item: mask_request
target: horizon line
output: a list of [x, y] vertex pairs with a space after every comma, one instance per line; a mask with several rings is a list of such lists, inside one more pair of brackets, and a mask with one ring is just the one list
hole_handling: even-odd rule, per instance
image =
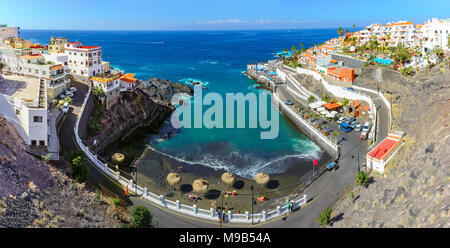
[[[337, 29], [340, 27], [325, 27], [303, 28], [278, 28], [256, 29], [128, 29], [130, 30], [124, 29], [57, 29], [35, 28], [21, 28], [19, 25], [20, 30], [31, 30], [54, 31], [129, 31], [127, 32], [134, 31], [156, 31], [169, 32], [192, 31], [264, 31], [287, 30], [302, 30], [327, 29]], [[350, 29], [356, 29], [361, 28], [363, 27], [347, 27]], [[343, 30], [347, 28], [342, 26]]]

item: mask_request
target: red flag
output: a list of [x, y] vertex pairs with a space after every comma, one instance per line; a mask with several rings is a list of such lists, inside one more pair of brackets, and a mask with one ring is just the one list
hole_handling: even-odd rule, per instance
[[314, 158], [313, 157], [313, 162], [316, 167], [318, 164], [317, 160]]
[[125, 194], [128, 195], [128, 186], [127, 184]]

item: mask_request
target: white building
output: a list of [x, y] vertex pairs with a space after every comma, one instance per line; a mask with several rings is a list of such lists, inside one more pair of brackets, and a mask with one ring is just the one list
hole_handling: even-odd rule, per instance
[[432, 52], [433, 48], [437, 45], [441, 46], [445, 50], [450, 50], [448, 43], [448, 37], [450, 34], [450, 19], [444, 20], [439, 20], [436, 18], [434, 18], [430, 21], [428, 21], [421, 26], [422, 44], [425, 52], [429, 51]]
[[[13, 73], [41, 78], [46, 84], [48, 95], [47, 100], [51, 101], [66, 90], [70, 81], [66, 76], [65, 61], [68, 58], [63, 55], [49, 55], [41, 54], [21, 55], [20, 49], [15, 49], [11, 47], [0, 47], [0, 62], [5, 63], [6, 67], [2, 69]], [[50, 59], [48, 61], [44, 58]]]
[[90, 81], [92, 82], [92, 86], [93, 88], [98, 87], [102, 89], [105, 94], [106, 100], [106, 105], [108, 110], [117, 100], [120, 94], [121, 78], [120, 80], [121, 75], [118, 73], [113, 74], [109, 73], [105, 74], [103, 74], [98, 76], [94, 76], [90, 77]]
[[7, 27], [7, 26], [3, 24], [1, 25], [0, 26], [0, 46], [5, 46], [5, 43], [4, 45], [3, 40], [5, 40], [9, 38], [18, 38], [19, 36], [19, 27]]
[[368, 153], [366, 156], [366, 165], [367, 167], [379, 172], [382, 173], [384, 172], [386, 165], [393, 156], [398, 150], [401, 145], [403, 144], [404, 140], [405, 133], [401, 131], [391, 131], [385, 139], [370, 151]]
[[16, 116], [6, 116], [19, 123], [21, 127], [18, 131], [25, 143], [33, 147], [44, 147], [48, 146], [48, 141], [47, 106], [45, 82], [37, 77], [22, 76], [14, 75], [3, 75], [2, 83], [11, 85], [18, 84], [22, 85], [9, 99], [10, 106], [2, 106], [2, 108], [12, 108], [10, 112], [15, 113]]
[[70, 73], [78, 78], [83, 80], [88, 81], [90, 76], [94, 76], [98, 75], [102, 73], [102, 55], [100, 46], [82, 46], [81, 42], [69, 42], [65, 44], [64, 52], [68, 57], [68, 66]]
[[135, 78], [133, 77], [136, 76], [132, 73], [127, 73], [129, 74], [125, 74], [120, 77], [120, 90], [122, 91], [126, 91], [133, 90], [137, 87], [138, 83], [138, 80]]

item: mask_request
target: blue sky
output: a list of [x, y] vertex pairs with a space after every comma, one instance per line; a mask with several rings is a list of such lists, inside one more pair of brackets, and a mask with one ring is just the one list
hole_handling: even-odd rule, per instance
[[360, 0], [324, 0], [316, 1], [286, 0], [77, 0], [73, 1], [49, 0], [24, 0], [18, 1], [0, 0], [0, 24], [19, 26], [23, 29], [66, 29], [89, 30], [217, 30], [240, 29], [284, 29], [307, 28], [336, 28], [340, 26], [349, 27], [354, 24], [360, 27], [376, 22], [385, 23], [389, 21], [407, 20], [420, 23], [433, 17], [444, 18], [450, 17], [450, 0], [411, 0], [407, 1], [389, 0], [364, 1]]

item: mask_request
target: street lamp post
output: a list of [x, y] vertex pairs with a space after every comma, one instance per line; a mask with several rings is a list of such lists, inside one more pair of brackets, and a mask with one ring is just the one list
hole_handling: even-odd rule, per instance
[[251, 213], [252, 225], [254, 224], [253, 219], [253, 200], [254, 202], [253, 197], [253, 189], [254, 189], [253, 185], [250, 186], [251, 192]]
[[223, 203], [223, 191], [221, 194], [221, 209], [220, 213], [221, 213], [218, 217], [220, 221], [219, 220], [220, 224], [220, 228], [222, 228], [222, 223], [223, 219], [222, 216], [224, 216]]

